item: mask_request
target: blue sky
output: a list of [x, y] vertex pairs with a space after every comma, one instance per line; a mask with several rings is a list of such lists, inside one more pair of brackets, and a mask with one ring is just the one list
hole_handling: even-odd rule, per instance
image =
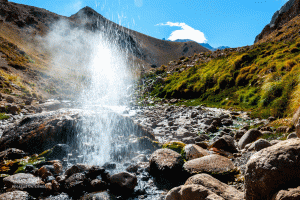
[[153, 37], [161, 39], [164, 38], [172, 40], [179, 39], [191, 39], [200, 42], [206, 42], [215, 47], [222, 46], [239, 47], [253, 44], [256, 35], [260, 33], [265, 25], [269, 23], [274, 12], [280, 9], [287, 0], [167, 0], [78, 0], [12, 0], [12, 2], [25, 4], [43, 8], [61, 15], [68, 16], [74, 14], [80, 9], [86, 6], [91, 7], [108, 19], [121, 25]]

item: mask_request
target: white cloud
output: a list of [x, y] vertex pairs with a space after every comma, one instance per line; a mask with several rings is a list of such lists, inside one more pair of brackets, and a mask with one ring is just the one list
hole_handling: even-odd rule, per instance
[[162, 23], [156, 25], [163, 26], [179, 27], [182, 29], [173, 31], [168, 39], [172, 41], [174, 41], [178, 39], [189, 39], [199, 43], [203, 43], [207, 42], [207, 40], [204, 35], [204, 33], [191, 27], [184, 23], [180, 23], [176, 22], [177, 23], [169, 22], [168, 22], [164, 24]]

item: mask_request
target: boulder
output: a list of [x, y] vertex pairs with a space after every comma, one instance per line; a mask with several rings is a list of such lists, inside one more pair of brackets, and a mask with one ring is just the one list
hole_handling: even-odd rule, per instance
[[4, 151], [0, 152], [0, 161], [7, 160], [13, 160], [22, 158], [26, 156], [25, 152], [22, 150], [20, 150], [15, 148], [11, 148], [9, 149], [8, 149]]
[[10, 192], [4, 193], [0, 195], [0, 200], [27, 200], [31, 199], [28, 193], [29, 192], [21, 191], [14, 191]]
[[224, 199], [208, 189], [200, 185], [192, 184], [194, 185], [182, 185], [174, 188], [169, 191], [166, 196], [165, 200], [224, 200]]
[[237, 153], [238, 151], [234, 143], [234, 139], [231, 136], [227, 135], [223, 135], [223, 136], [215, 141], [211, 146], [211, 148], [214, 148], [221, 149], [228, 152], [233, 153]]
[[255, 141], [261, 136], [262, 136], [262, 133], [256, 129], [251, 129], [245, 133], [241, 138], [238, 143], [239, 148], [242, 149], [248, 144]]
[[298, 156], [300, 153], [300, 139], [291, 139], [284, 141], [278, 143], [273, 146], [263, 149], [251, 156], [248, 162], [246, 167], [245, 178], [245, 194], [247, 200], [258, 199], [263, 199], [270, 200], [275, 193], [284, 188], [293, 188], [297, 187], [300, 180], [300, 157]]
[[134, 190], [134, 189], [137, 185], [137, 177], [134, 175], [127, 172], [120, 172], [122, 173], [115, 174], [111, 176], [110, 181], [110, 189], [113, 193], [122, 194], [131, 194]]
[[246, 130], [240, 129], [242, 130], [237, 130], [234, 135], [234, 139], [238, 141], [246, 132]]
[[287, 139], [297, 138], [298, 137], [296, 133], [290, 133], [287, 137]]
[[240, 200], [244, 199], [244, 194], [233, 187], [228, 185], [209, 175], [204, 173], [203, 173], [192, 176], [186, 180], [185, 185], [190, 185], [194, 184], [201, 185], [208, 189], [227, 200]]
[[193, 174], [205, 172], [217, 174], [221, 174], [227, 172], [229, 172], [235, 170], [235, 168], [233, 162], [229, 159], [225, 157], [218, 155], [212, 154], [214, 155], [210, 155], [195, 159], [186, 162], [183, 166], [185, 170], [191, 174]]
[[154, 176], [173, 176], [173, 175], [182, 171], [183, 160], [181, 155], [178, 153], [170, 149], [158, 149], [151, 155], [149, 160], [150, 166], [150, 173]]
[[75, 165], [74, 165], [66, 170], [65, 172], [65, 176], [68, 177], [69, 177], [76, 173], [80, 173], [88, 170], [91, 169], [91, 166], [84, 164], [77, 164]]
[[60, 194], [55, 196], [51, 196], [44, 199], [45, 200], [70, 200], [71, 198], [66, 193], [62, 193]]
[[38, 175], [44, 180], [46, 180], [48, 176], [53, 176], [53, 175], [50, 171], [46, 166], [42, 166], [37, 172]]
[[7, 188], [12, 188], [18, 190], [27, 190], [25, 191], [32, 190], [40, 190], [45, 188], [44, 186], [44, 182], [41, 180], [42, 179], [31, 174], [24, 173], [20, 173], [4, 178], [3, 181], [4, 183]]
[[266, 148], [270, 146], [271, 146], [270, 142], [267, 142], [269, 141], [262, 139], [260, 139], [256, 141], [251, 144], [248, 149], [250, 152], [251, 150], [260, 151], [262, 149]]
[[296, 188], [290, 188], [286, 190], [281, 190], [275, 194], [274, 195], [272, 199], [273, 200], [295, 200], [300, 199], [300, 186]]
[[66, 157], [70, 150], [70, 146], [66, 144], [58, 144], [54, 146], [51, 152], [47, 157], [47, 160], [59, 159], [60, 160]]
[[74, 174], [65, 180], [64, 188], [68, 191], [68, 193], [76, 194], [80, 194], [84, 192], [86, 188], [89, 184], [89, 182], [87, 178], [84, 173], [76, 173]]
[[208, 135], [204, 134], [201, 134], [195, 138], [195, 141], [198, 142], [206, 141], [210, 139]]
[[186, 145], [184, 148], [186, 155], [186, 159], [189, 160], [190, 160], [202, 157], [210, 154], [204, 149], [197, 145], [193, 144], [188, 144], [190, 145]]

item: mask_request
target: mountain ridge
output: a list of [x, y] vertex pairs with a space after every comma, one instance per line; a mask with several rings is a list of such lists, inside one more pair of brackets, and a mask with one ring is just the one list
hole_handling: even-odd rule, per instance
[[[218, 49], [223, 50], [221, 49], [231, 48], [228, 46], [222, 46], [215, 48], [211, 46], [207, 43], [197, 43], [204, 47], [212, 51], [214, 51]], [[187, 42], [192, 41], [194, 40], [186, 39], [178, 39], [173, 42]]]

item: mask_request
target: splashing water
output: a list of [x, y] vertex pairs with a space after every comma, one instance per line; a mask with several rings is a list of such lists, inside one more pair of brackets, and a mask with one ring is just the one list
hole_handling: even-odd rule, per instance
[[110, 113], [109, 109], [113, 107], [116, 108], [120, 108], [120, 110], [128, 105], [128, 98], [131, 92], [129, 88], [132, 83], [132, 80], [128, 65], [126, 52], [119, 49], [118, 45], [100, 33], [99, 35], [94, 41], [95, 45], [93, 49], [92, 60], [88, 67], [90, 79], [88, 81], [89, 86], [81, 93], [81, 103], [84, 110], [95, 114], [92, 117], [86, 120], [82, 126], [82, 132], [79, 138], [82, 145], [78, 148], [84, 157], [84, 163], [100, 165], [110, 161], [112, 157], [113, 144], [113, 135], [119, 127], [116, 124], [116, 116]]

